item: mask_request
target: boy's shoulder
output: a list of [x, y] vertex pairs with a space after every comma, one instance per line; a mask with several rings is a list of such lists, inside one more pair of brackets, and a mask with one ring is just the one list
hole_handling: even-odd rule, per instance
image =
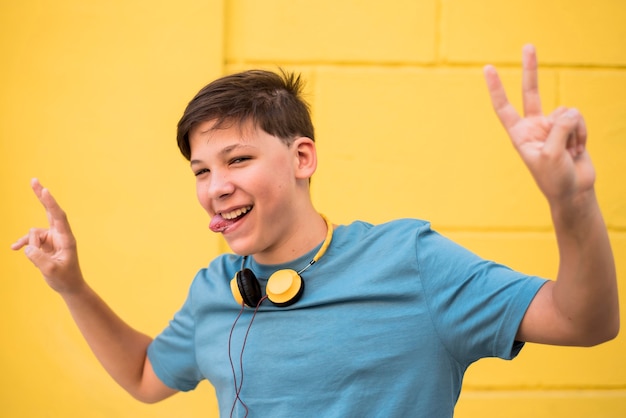
[[402, 242], [406, 243], [413, 242], [425, 233], [430, 232], [430, 222], [412, 218], [403, 218], [375, 224], [366, 221], [356, 220], [348, 224], [336, 226], [333, 240], [344, 245], [353, 247], [368, 246], [372, 245], [376, 246], [397, 245]]

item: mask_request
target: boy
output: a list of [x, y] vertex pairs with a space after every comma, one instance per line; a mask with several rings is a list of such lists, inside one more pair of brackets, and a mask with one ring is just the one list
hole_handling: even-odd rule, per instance
[[49, 229], [33, 229], [13, 245], [14, 250], [24, 247], [27, 257], [40, 269], [49, 285], [63, 297], [74, 319], [99, 360], [114, 379], [140, 401], [156, 402], [182, 390], [191, 390], [205, 377], [215, 386], [222, 416], [318, 417], [375, 416], [452, 416], [466, 367], [482, 357], [514, 358], [526, 341], [549, 344], [590, 346], [615, 338], [620, 327], [615, 268], [604, 222], [594, 192], [595, 173], [586, 149], [586, 131], [583, 117], [574, 109], [559, 108], [544, 117], [538, 95], [536, 54], [531, 45], [523, 50], [523, 119], [508, 102], [494, 67], [486, 66], [485, 75], [495, 111], [550, 206], [561, 259], [556, 282], [528, 276], [479, 258], [432, 231], [426, 221], [401, 220], [375, 226], [362, 222], [335, 226], [316, 211], [309, 196], [309, 181], [317, 166], [313, 127], [305, 104], [300, 97], [299, 78], [256, 70], [228, 76], [207, 85], [189, 104], [178, 126], [178, 143], [196, 178], [198, 200], [211, 218], [211, 230], [223, 235], [234, 254], [221, 255], [196, 275], [184, 305], [167, 328], [154, 340], [130, 328], [88, 287], [80, 272], [75, 241], [65, 215], [48, 191], [35, 180], [32, 187], [48, 213]]

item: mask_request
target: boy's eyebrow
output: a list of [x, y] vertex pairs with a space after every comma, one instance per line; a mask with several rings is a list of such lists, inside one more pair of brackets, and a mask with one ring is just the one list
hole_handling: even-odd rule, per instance
[[[246, 144], [242, 144], [238, 143], [238, 144], [229, 145], [218, 152], [218, 156], [224, 157], [236, 150], [242, 148], [253, 148], [253, 146]], [[191, 166], [196, 165], [202, 163], [202, 161], [200, 160], [191, 160], [190, 163]]]

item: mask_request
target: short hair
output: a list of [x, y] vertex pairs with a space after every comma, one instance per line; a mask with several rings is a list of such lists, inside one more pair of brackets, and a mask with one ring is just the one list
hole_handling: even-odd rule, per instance
[[263, 70], [251, 70], [225, 76], [212, 82], [200, 90], [187, 106], [178, 124], [177, 135], [178, 147], [185, 158], [190, 161], [191, 155], [189, 133], [197, 124], [209, 121], [215, 121], [214, 130], [235, 125], [241, 126], [250, 121], [257, 127], [269, 134], [279, 138], [289, 147], [295, 138], [303, 136], [314, 140], [314, 129], [311, 119], [309, 107], [302, 96], [303, 83], [300, 76], [281, 69], [281, 74]]

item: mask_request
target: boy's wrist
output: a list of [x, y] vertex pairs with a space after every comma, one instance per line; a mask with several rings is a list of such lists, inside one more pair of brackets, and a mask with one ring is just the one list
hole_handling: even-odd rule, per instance
[[571, 232], [583, 228], [599, 216], [601, 218], [600, 210], [594, 188], [573, 196], [561, 199], [555, 199], [549, 202], [552, 218], [555, 228], [560, 229], [565, 229]]

